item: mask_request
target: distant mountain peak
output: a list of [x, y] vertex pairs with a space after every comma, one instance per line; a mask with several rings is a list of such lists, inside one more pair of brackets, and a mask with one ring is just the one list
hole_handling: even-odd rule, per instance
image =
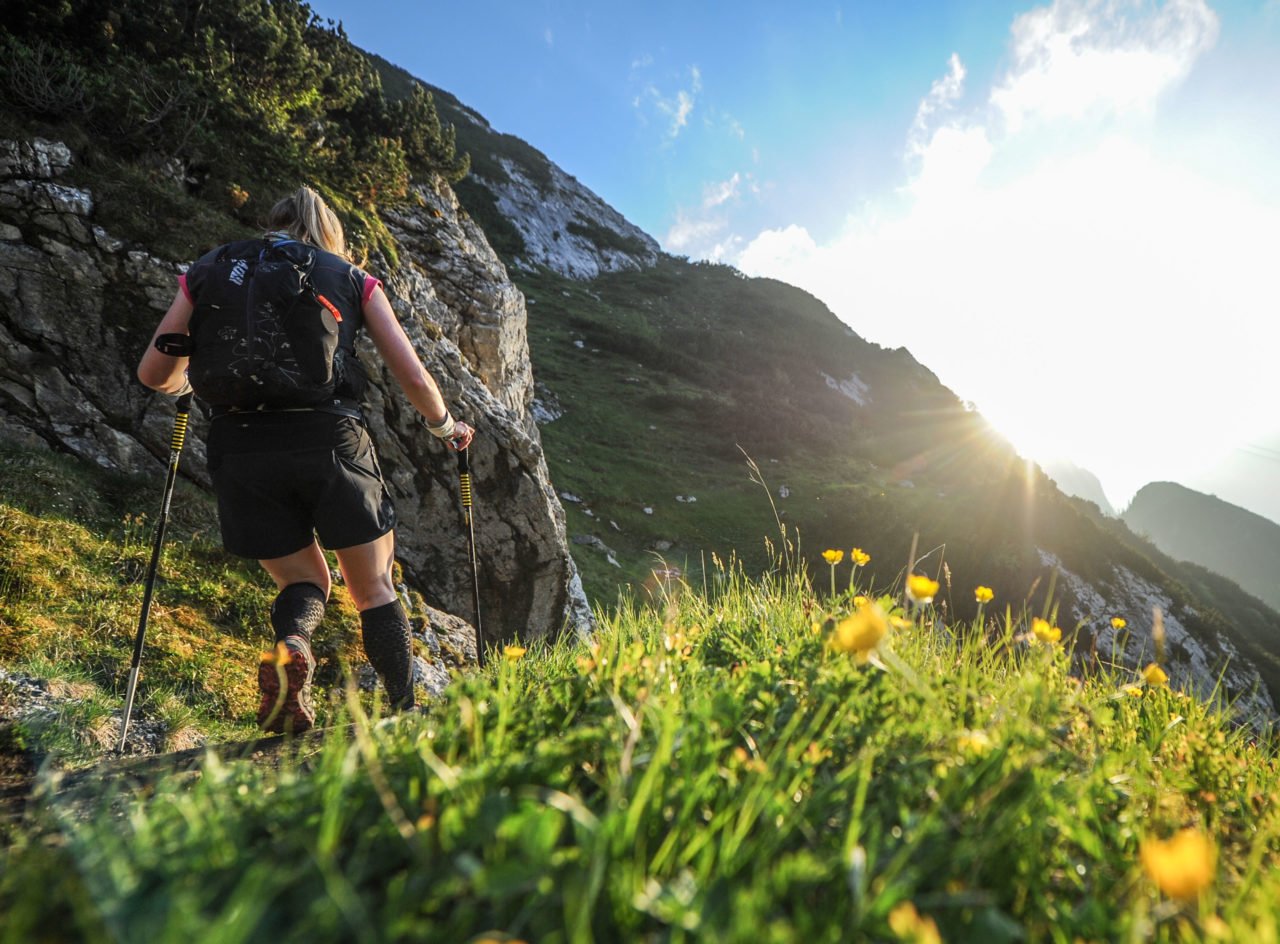
[[1178, 559], [1190, 561], [1236, 581], [1242, 588], [1275, 608], [1280, 608], [1280, 525], [1246, 509], [1174, 482], [1153, 482], [1140, 489], [1121, 518], [1131, 529], [1146, 536], [1164, 552]]
[[1110, 503], [1098, 478], [1092, 472], [1064, 459], [1055, 459], [1038, 463], [1049, 478], [1053, 480], [1064, 493], [1096, 504], [1105, 516], [1118, 517], [1116, 510]]

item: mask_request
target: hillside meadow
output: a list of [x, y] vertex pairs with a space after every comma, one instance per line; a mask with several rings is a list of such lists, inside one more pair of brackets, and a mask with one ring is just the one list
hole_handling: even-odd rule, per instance
[[89, 810], [49, 797], [12, 836], [0, 862], [0, 941], [690, 941], [1276, 941], [1280, 845], [1276, 746], [1228, 724], [1221, 708], [1170, 690], [1155, 669], [1136, 676], [1101, 664], [1085, 679], [1072, 677], [1053, 611], [1031, 614], [996, 598], [975, 622], [944, 626], [929, 599], [941, 589], [925, 578], [870, 600], [843, 550], [815, 587], [780, 560], [770, 572], [749, 579], [733, 561], [713, 560], [706, 587], [668, 583], [601, 614], [596, 639], [538, 648], [509, 645], [482, 671], [463, 674], [423, 713], [382, 721], [357, 698], [336, 707], [332, 721], [355, 723], [264, 766], [209, 752], [199, 776], [172, 779], [132, 793], [107, 786]]

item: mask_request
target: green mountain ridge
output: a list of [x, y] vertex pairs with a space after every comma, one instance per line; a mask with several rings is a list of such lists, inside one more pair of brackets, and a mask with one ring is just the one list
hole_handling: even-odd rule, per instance
[[1280, 608], [1280, 526], [1262, 516], [1220, 499], [1171, 482], [1158, 482], [1143, 486], [1121, 517], [1134, 532], [1144, 535], [1169, 556], [1197, 564], [1226, 576], [1273, 608]]

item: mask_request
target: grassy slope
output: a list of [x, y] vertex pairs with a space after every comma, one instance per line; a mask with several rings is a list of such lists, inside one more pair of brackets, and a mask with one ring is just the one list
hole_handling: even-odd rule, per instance
[[[821, 617], [811, 593], [796, 581], [750, 581], [717, 569], [714, 594], [683, 593], [656, 607], [605, 615], [596, 645], [564, 643], [461, 679], [427, 714], [328, 743], [318, 752], [274, 770], [210, 761], [203, 777], [114, 802], [86, 821], [61, 815], [56, 803], [0, 859], [0, 941], [29, 940], [37, 928], [52, 940], [186, 940], [217, 928], [217, 940], [472, 940], [601, 941], [761, 941], [929, 940], [927, 922], [936, 920], [948, 941], [1203, 940], [1275, 941], [1280, 877], [1280, 813], [1268, 800], [1280, 787], [1276, 759], [1203, 705], [1166, 689], [1124, 690], [1134, 680], [1107, 672], [1081, 683], [1070, 677], [1061, 648], [1023, 642], [1021, 619], [952, 637], [933, 628], [931, 615], [894, 631], [885, 671], [830, 650], [810, 622]], [[1139, 843], [1184, 828], [1209, 836], [1219, 852], [1204, 893], [1182, 902], [1164, 896], [1139, 865]]]
[[[902, 571], [916, 533], [920, 552], [937, 549], [922, 567], [939, 577], [944, 558], [953, 576], [952, 615], [973, 616], [972, 586], [991, 585], [1000, 599], [1042, 608], [1052, 583], [1034, 548], [1052, 547], [1071, 571], [1105, 584], [1118, 564], [1167, 590], [1183, 623], [1199, 634], [1225, 633], [1258, 668], [1273, 695], [1280, 702], [1280, 615], [1221, 578], [1171, 559], [1119, 523], [1062, 494], [903, 351], [886, 351], [849, 333], [818, 301], [798, 290], [769, 280], [746, 279], [726, 268], [665, 259], [656, 269], [576, 283], [543, 271], [513, 273], [529, 301], [529, 337], [536, 378], [560, 399], [566, 415], [542, 428], [554, 482], [585, 501], [565, 504], [571, 534], [596, 536], [616, 552], [619, 568], [593, 547], [574, 549], [590, 595], [608, 604], [622, 581], [642, 593], [661, 557], [700, 584], [708, 553], [735, 554], [758, 572], [769, 559], [761, 536], [777, 533], [769, 496], [755, 483], [741, 445], [758, 465], [778, 509], [815, 573], [825, 573], [821, 550], [859, 546], [873, 555], [869, 571], [887, 583]], [[872, 407], [864, 410], [828, 388], [818, 372], [846, 380], [854, 370], [869, 388]], [[677, 496], [697, 496], [697, 504], [679, 503]], [[782, 484], [792, 492], [785, 501], [776, 495]]]
[[[163, 480], [158, 466], [154, 475], [122, 476], [64, 457], [0, 444], [0, 667], [48, 680], [72, 696], [61, 711], [0, 726], [0, 744], [73, 765], [95, 758], [118, 739], [119, 717]], [[256, 705], [257, 656], [271, 641], [268, 614], [274, 588], [258, 568], [221, 551], [211, 499], [180, 479], [172, 506], [170, 524], [148, 629], [135, 719], [158, 723], [164, 746], [188, 746], [194, 737], [230, 738], [250, 736]], [[321, 684], [336, 687], [358, 651], [353, 608], [339, 588], [316, 640]], [[0, 688], [0, 699], [13, 696]]]
[[[872, 538], [851, 507], [869, 493], [895, 489], [892, 456], [881, 470], [868, 456], [870, 430], [862, 426], [852, 404], [829, 392], [817, 374], [823, 359], [839, 361], [841, 348], [851, 356], [827, 367], [844, 378], [864, 344], [831, 323], [825, 324], [759, 295], [734, 275], [668, 260], [657, 270], [608, 276], [590, 283], [570, 282], [548, 274], [516, 274], [530, 301], [530, 344], [537, 378], [559, 397], [567, 415], [542, 429], [557, 486], [585, 497], [597, 518], [588, 518], [580, 506], [567, 505], [572, 530], [592, 532], [627, 555], [626, 577], [642, 581], [651, 563], [644, 551], [663, 538], [676, 542], [674, 553], [696, 569], [701, 551], [737, 552], [758, 565], [767, 560], [761, 536], [776, 532], [769, 496], [752, 479], [747, 457], [757, 463], [785, 520], [798, 519], [805, 524], [804, 542], [815, 551], [810, 532], [821, 522], [843, 519], [837, 544]], [[583, 553], [589, 589], [608, 600], [619, 575]], [[791, 351], [775, 344], [782, 336], [795, 339]], [[786, 500], [775, 497], [784, 484], [792, 493]], [[679, 503], [676, 495], [697, 497], [697, 503]]]

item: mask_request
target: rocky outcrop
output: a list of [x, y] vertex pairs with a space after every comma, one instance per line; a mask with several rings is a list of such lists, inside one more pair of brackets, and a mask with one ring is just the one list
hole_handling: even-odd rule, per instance
[[[1039, 550], [1040, 562], [1057, 573], [1070, 603], [1060, 618], [1063, 627], [1076, 625], [1084, 642], [1077, 644], [1077, 659], [1099, 659], [1112, 666], [1129, 670], [1135, 680], [1144, 667], [1157, 659], [1157, 649], [1163, 650], [1162, 665], [1174, 690], [1190, 692], [1205, 700], [1216, 698], [1230, 705], [1234, 717], [1262, 729], [1273, 724], [1277, 714], [1275, 705], [1257, 669], [1221, 633], [1210, 636], [1192, 634], [1182, 623], [1196, 614], [1182, 611], [1166, 591], [1122, 566], [1113, 566], [1110, 579], [1095, 585], [1062, 566], [1060, 559], [1049, 551]], [[1156, 645], [1156, 610], [1164, 636], [1163, 643]], [[1121, 631], [1110, 623], [1113, 616], [1122, 616], [1127, 623]]]
[[506, 180], [477, 179], [491, 192], [502, 215], [517, 228], [525, 244], [519, 262], [523, 265], [541, 265], [573, 279], [590, 279], [607, 272], [639, 269], [655, 265], [660, 249], [655, 240], [571, 176], [552, 163], [536, 169], [524, 167], [507, 157], [500, 160]]
[[[130, 471], [155, 470], [168, 453], [173, 401], [144, 389], [133, 379], [134, 366], [158, 319], [172, 299], [180, 266], [113, 237], [94, 222], [94, 194], [59, 182], [74, 157], [63, 144], [38, 141], [0, 143], [0, 437], [66, 451], [105, 468]], [[422, 206], [388, 215], [388, 224], [401, 242], [400, 266], [384, 276], [389, 296], [417, 350], [458, 413], [480, 429], [471, 453], [482, 620], [488, 639], [552, 637], [568, 626], [588, 627], [591, 618], [566, 538], [562, 508], [551, 485], [532, 413], [533, 382], [525, 336], [525, 303], [476, 226], [464, 218], [448, 185], [438, 181], [419, 188]], [[427, 434], [385, 370], [376, 370], [368, 405], [369, 424], [399, 511], [397, 554], [410, 584], [434, 606], [472, 620], [471, 573], [458, 493], [456, 458]], [[183, 473], [206, 487], [202, 418], [195, 415]], [[370, 348], [362, 353], [367, 365], [378, 363]]]

